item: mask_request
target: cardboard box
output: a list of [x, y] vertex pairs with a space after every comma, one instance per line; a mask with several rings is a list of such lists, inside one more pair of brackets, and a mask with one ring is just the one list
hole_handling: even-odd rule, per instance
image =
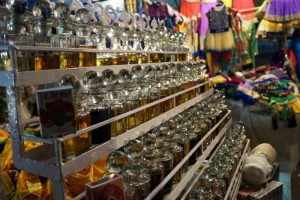
[[243, 188], [243, 189], [239, 191], [237, 198], [239, 200], [282, 200], [282, 194], [283, 184], [279, 182], [275, 181], [271, 181], [260, 188], [251, 187]]
[[122, 176], [112, 174], [112, 175], [102, 178], [94, 182], [90, 183], [86, 185], [86, 200], [112, 200], [110, 199], [119, 200], [125, 200], [124, 190], [123, 185], [123, 181]]
[[76, 132], [75, 119], [74, 104], [72, 90], [72, 86], [65, 86], [61, 87], [57, 87], [42, 89], [37, 90], [37, 100], [38, 110], [40, 118], [41, 128], [41, 137], [52, 137], [64, 135], [74, 133]]

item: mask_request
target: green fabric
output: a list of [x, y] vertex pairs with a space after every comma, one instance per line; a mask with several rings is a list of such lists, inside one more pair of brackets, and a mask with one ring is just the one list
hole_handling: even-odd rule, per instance
[[289, 94], [291, 95], [288, 95], [284, 97], [271, 97], [270, 103], [271, 105], [274, 104], [282, 105], [288, 103], [288, 102], [294, 100], [296, 98], [293, 94]]
[[250, 33], [251, 35], [249, 43], [249, 54], [252, 61], [253, 67], [256, 67], [256, 60], [255, 58], [258, 53], [258, 44], [256, 36], [256, 27], [254, 23], [252, 26], [251, 33]]
[[22, 135], [33, 136], [39, 137], [40, 135], [40, 131], [35, 131], [31, 130], [33, 131], [26, 130], [22, 133], [24, 134]]

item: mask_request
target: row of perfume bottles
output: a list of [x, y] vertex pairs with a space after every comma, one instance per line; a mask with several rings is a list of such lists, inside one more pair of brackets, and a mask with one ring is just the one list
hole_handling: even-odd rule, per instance
[[[35, 52], [31, 53], [27, 52], [17, 52], [17, 69], [19, 72], [26, 71], [35, 71], [46, 70], [61, 69], [83, 67], [96, 67], [112, 65], [140, 64], [151, 63], [174, 62], [187, 61], [188, 59], [187, 54], [173, 54], [153, 53], [149, 54], [141, 53], [103, 53], [63, 52]], [[11, 59], [7, 52], [0, 52], [0, 71], [12, 71], [12, 64]]]
[[[141, 200], [146, 198], [181, 161], [222, 117], [223, 118], [228, 111], [222, 94], [216, 94], [208, 99], [183, 112], [183, 113], [165, 122], [160, 126], [134, 140], [128, 142], [123, 147], [109, 155], [107, 162], [108, 175], [117, 173], [122, 175], [125, 187], [125, 193], [126, 199], [130, 199]], [[182, 174], [187, 172], [189, 166], [194, 165], [197, 159], [217, 135], [220, 129], [218, 129], [207, 138], [204, 145], [198, 148], [197, 150], [184, 165], [164, 187], [161, 191], [157, 193], [153, 199], [158, 200], [164, 199], [165, 195], [171, 192], [173, 185], [180, 182]]]
[[225, 141], [217, 152], [215, 156], [209, 166], [200, 177], [190, 193], [187, 199], [194, 200], [215, 199], [219, 200], [223, 199], [226, 194], [227, 190], [232, 179], [235, 171], [243, 152], [246, 142], [245, 127], [241, 124], [234, 124], [228, 132]]
[[[150, 22], [150, 18], [145, 16], [141, 16], [137, 14], [133, 15], [123, 12], [115, 11], [111, 7], [107, 7], [100, 12], [101, 21], [91, 23], [94, 18], [95, 12], [82, 7], [76, 10], [75, 20], [70, 20], [70, 9], [68, 5], [64, 3], [57, 3], [52, 10], [50, 3], [45, 0], [38, 0], [34, 5], [32, 13], [26, 13], [26, 3], [20, 1], [16, 1], [12, 4], [8, 3], [11, 11], [1, 20], [6, 25], [6, 29], [0, 31], [5, 33], [0, 40], [0, 43], [5, 44], [12, 42], [17, 45], [28, 46], [37, 46], [63, 48], [83, 48], [103, 50], [120, 50], [120, 53], [91, 53], [83, 52], [79, 53], [69, 52], [17, 52], [17, 63], [19, 71], [55, 69], [92, 66], [112, 65], [145, 63], [150, 61], [152, 62], [183, 61], [187, 59], [187, 54], [177, 54], [176, 51], [182, 49], [185, 43], [185, 37], [183, 33], [179, 33], [166, 29], [163, 24], [155, 19]], [[146, 54], [125, 53], [129, 50], [141, 50], [154, 51], [173, 50], [174, 54], [167, 55], [154, 53], [149, 56]], [[0, 69], [10, 70], [11, 60], [7, 52], [1, 52], [1, 58]]]
[[[82, 92], [77, 85], [80, 85], [77, 80], [69, 76], [64, 77], [60, 82], [61, 85], [71, 84], [75, 90], [75, 107], [77, 115], [77, 129], [79, 130], [125, 113], [159, 100], [173, 94], [194, 86], [205, 81], [205, 75], [194, 77], [197, 73], [193, 69], [199, 69], [199, 63], [187, 63], [185, 64], [171, 64], [155, 68], [151, 66], [143, 68], [139, 66], [133, 67], [131, 71], [123, 70], [116, 76], [111, 70], [105, 70], [100, 77], [96, 72], [88, 72], [82, 80], [83, 86], [86, 90]], [[76, 152], [80, 154], [90, 147], [91, 143], [96, 145], [107, 141], [122, 134], [128, 130], [140, 125], [195, 97], [208, 90], [212, 87], [210, 82], [206, 82], [203, 86], [177, 96], [118, 120], [83, 135], [87, 139], [82, 141], [81, 137], [70, 140], [65, 143], [67, 153], [65, 155], [68, 157]], [[76, 146], [85, 146], [82, 152], [77, 150]], [[81, 145], [84, 141], [86, 141], [86, 145]]]

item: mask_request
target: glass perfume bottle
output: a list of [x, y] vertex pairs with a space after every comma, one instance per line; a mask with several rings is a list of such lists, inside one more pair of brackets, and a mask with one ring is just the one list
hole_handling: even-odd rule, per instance
[[[70, 10], [67, 4], [63, 3], [57, 3], [54, 8], [53, 11], [54, 17], [57, 19], [58, 23], [56, 27], [56, 34], [52, 36], [51, 46], [53, 47], [64, 48], [75, 48], [75, 37], [73, 34], [73, 30], [72, 25], [75, 25], [69, 20], [68, 19], [70, 14]], [[79, 65], [79, 54], [74, 52], [61, 52], [59, 56], [60, 64], [60, 69], [78, 67]]]
[[[104, 80], [103, 85], [106, 86], [108, 102], [110, 107], [110, 114], [111, 118], [115, 117], [121, 114], [125, 113], [125, 104], [122, 88], [124, 88], [119, 86], [121, 85], [116, 85], [117, 81], [118, 81], [117, 77], [113, 72], [112, 70], [105, 70], [102, 72], [103, 82]], [[125, 119], [120, 119], [111, 123], [111, 135], [112, 137], [116, 137], [119, 135], [123, 133], [127, 130], [126, 127]]]
[[[173, 169], [180, 163], [183, 157], [183, 151], [182, 147], [177, 144], [177, 143], [172, 141], [168, 142], [164, 141], [163, 144], [162, 148], [166, 151], [169, 151], [173, 156]], [[179, 183], [181, 179], [181, 170], [179, 170], [174, 176], [172, 179], [172, 185]]]
[[[186, 137], [184, 137], [180, 134], [176, 133], [175, 135], [174, 133], [173, 140], [177, 142], [177, 144], [181, 146], [183, 150], [183, 153], [182, 158], [183, 158], [188, 154], [190, 150], [190, 146], [189, 139]], [[187, 162], [183, 165], [182, 169], [182, 173], [184, 173], [188, 171], [189, 163]]]
[[107, 164], [108, 173], [113, 174], [122, 174], [125, 170], [129, 160], [126, 154], [121, 151], [114, 151], [108, 155]]
[[[5, 46], [10, 42], [12, 42], [16, 45], [20, 45], [25, 46], [29, 45], [32, 46], [34, 45], [33, 35], [26, 30], [27, 26], [24, 20], [24, 15], [27, 9], [27, 1], [17, 0], [19, 1], [10, 2], [6, 4], [6, 8], [10, 11], [7, 16], [2, 16], [7, 19], [5, 32], [3, 32], [3, 37], [2, 41]], [[33, 64], [29, 58], [29, 53], [25, 52], [17, 51], [17, 71], [24, 71], [33, 70]], [[3, 70], [10, 71], [12, 70], [11, 65], [11, 59], [6, 51], [0, 53], [1, 58], [0, 67]]]
[[[76, 13], [75, 18], [77, 23], [76, 26], [76, 47], [80, 48], [95, 49], [97, 45], [97, 38], [95, 34], [93, 36], [91, 33], [91, 27], [89, 23], [91, 22], [91, 17], [90, 13], [87, 9], [83, 8], [80, 8]], [[96, 53], [92, 53], [80, 52], [79, 55], [79, 67], [85, 67], [96, 66]]]
[[[44, 0], [40, 0], [35, 3], [35, 4], [33, 8], [33, 13], [36, 18], [34, 26], [34, 33], [35, 46], [38, 46], [51, 47], [51, 41], [53, 36], [52, 31], [53, 26], [54, 28], [54, 22], [51, 18], [52, 10], [48, 1]], [[58, 69], [60, 65], [60, 61], [59, 54], [55, 52], [37, 52], [34, 57], [34, 62], [35, 70], [41, 70]]]
[[129, 170], [126, 170], [123, 174], [124, 183], [125, 191], [125, 196], [127, 200], [140, 200], [145, 199], [150, 192], [150, 179], [151, 179], [149, 175], [145, 173], [136, 173]]
[[[87, 97], [86, 93], [82, 92], [80, 92], [80, 84], [78, 80], [76, 80], [74, 76], [70, 76], [68, 75], [63, 77], [59, 83], [61, 85], [72, 85], [72, 86], [74, 90], [74, 94], [75, 118], [75, 123], [77, 130], [80, 130], [89, 127], [91, 124], [91, 120], [90, 115], [87, 104]], [[80, 135], [80, 136], [70, 139], [66, 141], [62, 144], [63, 153], [63, 157], [65, 161], [67, 161], [85, 152], [90, 149], [91, 145], [91, 137], [89, 132], [85, 133]]]
[[[150, 175], [150, 190], [152, 191], [163, 181], [164, 177], [164, 167], [162, 163], [154, 159], [155, 160], [148, 160], [146, 165], [145, 166], [145, 172]], [[156, 200], [160, 200], [164, 198], [164, 194], [162, 190], [152, 199]]]
[[[110, 32], [112, 20], [106, 14], [105, 10], [102, 6], [98, 5], [96, 6], [99, 7], [100, 11], [95, 13], [99, 20], [95, 23], [93, 32], [94, 31], [96, 35], [97, 44], [97, 48], [98, 50], [102, 50], [104, 51], [108, 49], [108, 43], [107, 39], [109, 38], [108, 36]], [[96, 58], [96, 64], [97, 66], [101, 66], [112, 65], [112, 58], [110, 53], [103, 52], [101, 53], [97, 53]]]
[[[108, 100], [106, 94], [106, 90], [104, 86], [103, 85], [103, 80], [100, 76], [99, 78], [97, 73], [93, 71], [89, 71], [91, 72], [88, 72], [84, 75], [83, 82], [86, 88], [88, 88], [87, 94], [88, 96], [88, 106], [90, 110], [91, 124], [92, 125], [99, 123], [106, 120], [110, 118], [111, 114], [110, 113], [110, 109]], [[101, 144], [110, 140], [111, 138], [111, 126], [108, 124], [103, 126], [92, 131], [91, 132], [92, 140], [92, 144]]]
[[[173, 155], [170, 153], [162, 149], [159, 149], [158, 153], [157, 151], [157, 160], [163, 164], [164, 168], [164, 175], [165, 177], [172, 171], [173, 167]], [[163, 190], [164, 194], [165, 195], [171, 192], [172, 188], [172, 180], [171, 180], [164, 186]]]

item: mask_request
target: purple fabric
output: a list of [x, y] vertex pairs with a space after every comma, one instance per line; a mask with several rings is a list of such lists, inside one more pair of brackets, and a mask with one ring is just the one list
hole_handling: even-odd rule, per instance
[[266, 14], [265, 19], [269, 20], [270, 21], [280, 22], [296, 20], [296, 19], [300, 19], [300, 1], [298, 0], [272, 0], [269, 5]]
[[201, 36], [205, 37], [208, 29], [209, 24], [207, 14], [209, 11], [209, 10], [215, 6], [216, 6], [217, 2], [206, 2], [201, 4], [201, 19], [200, 36]]
[[283, 71], [277, 69], [275, 70], [270, 71], [270, 75], [271, 74], [275, 75], [278, 79], [290, 79], [288, 75], [283, 72]]
[[170, 13], [171, 10], [170, 10], [169, 6], [165, 3], [162, 3], [158, 4], [153, 4], [149, 6], [149, 15], [152, 17], [160, 17], [158, 18], [173, 16], [171, 15], [175, 13]]

